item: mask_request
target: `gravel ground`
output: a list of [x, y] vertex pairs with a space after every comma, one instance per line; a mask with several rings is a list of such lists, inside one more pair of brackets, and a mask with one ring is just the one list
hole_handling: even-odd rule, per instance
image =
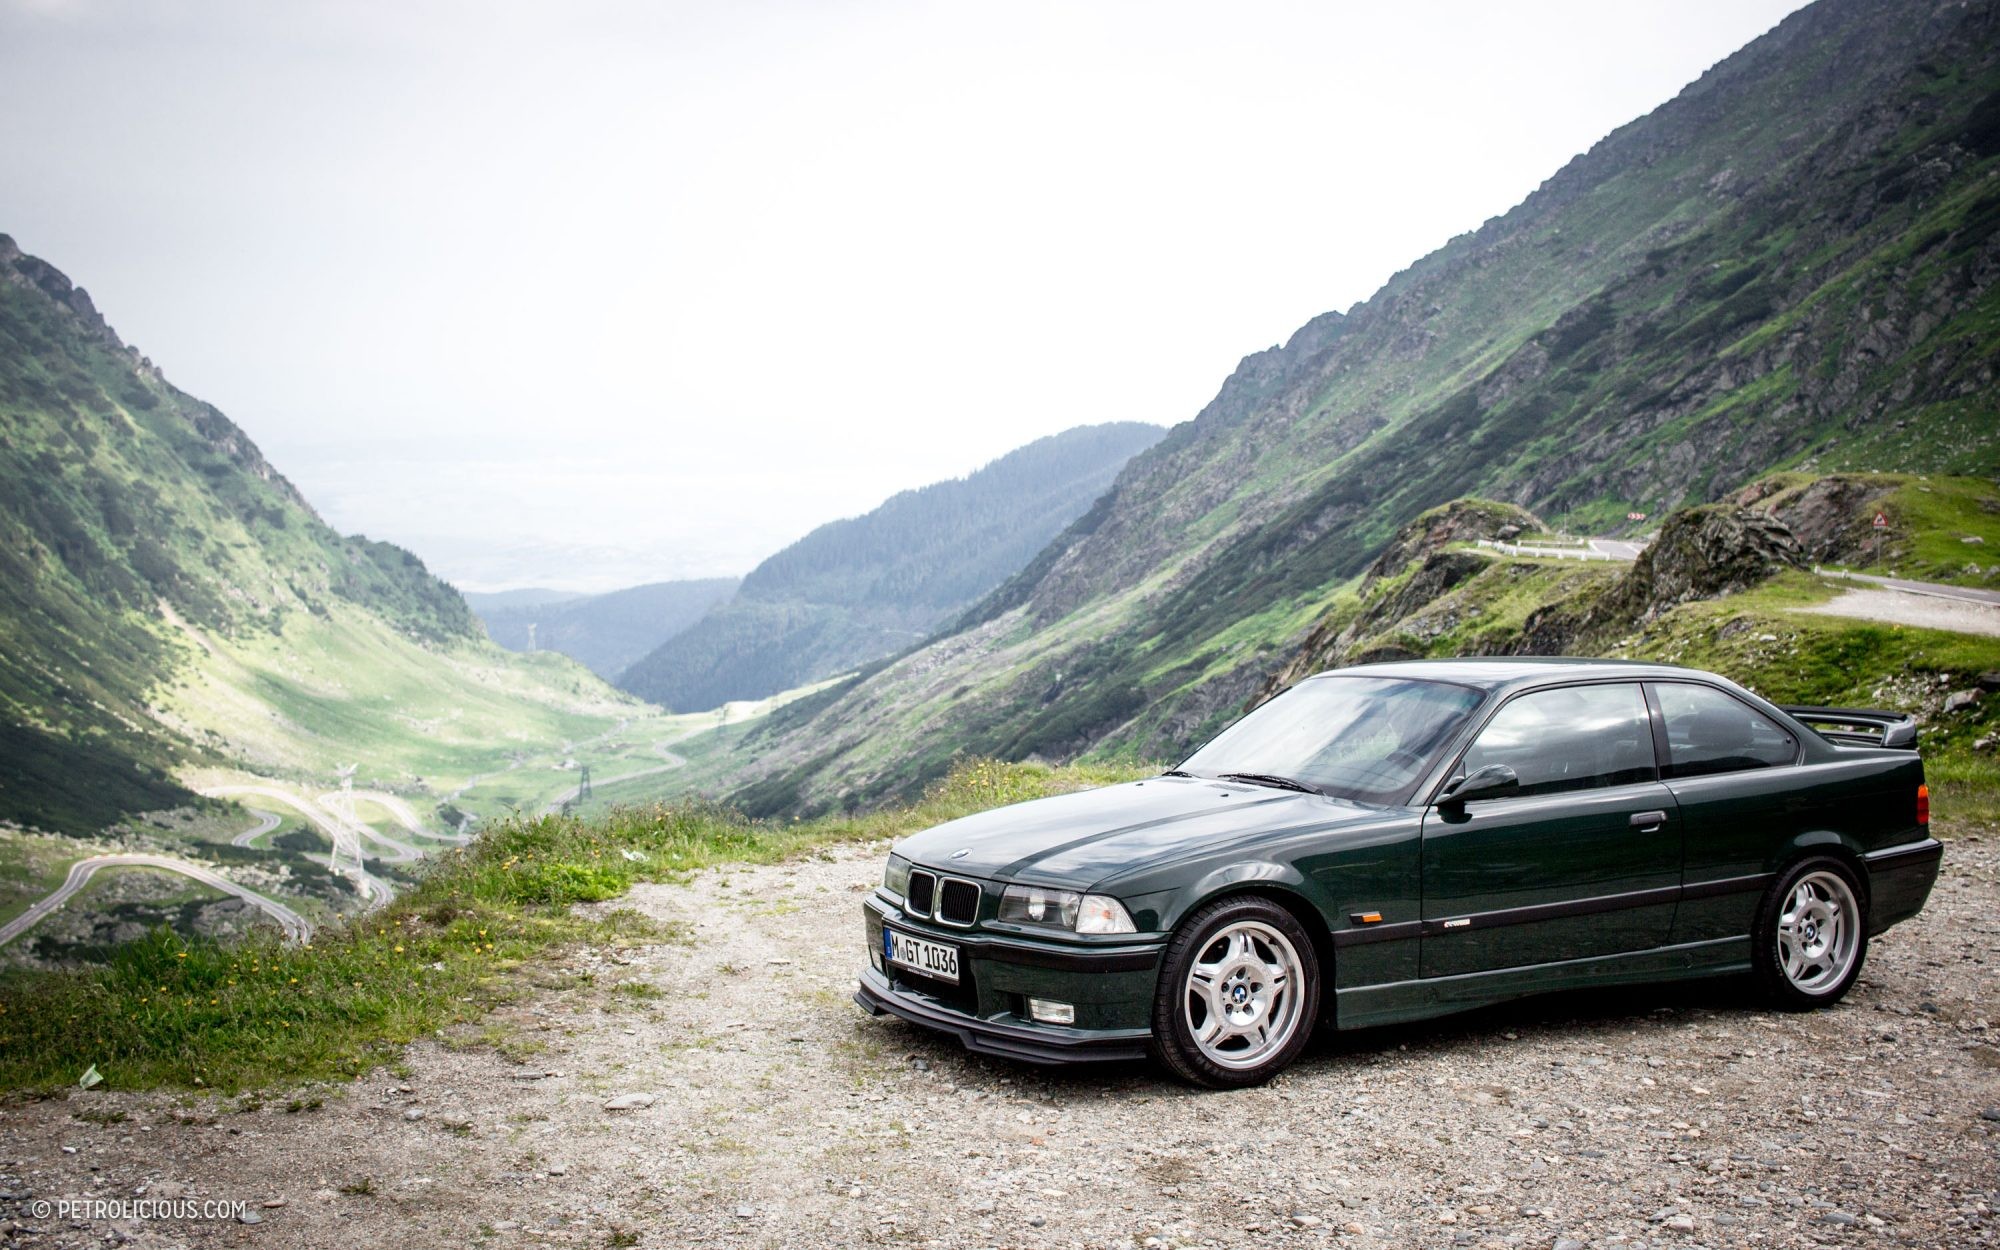
[[2000, 636], [2000, 607], [1934, 596], [1887, 589], [1849, 590], [1823, 604], [1797, 609], [1801, 611], [1979, 635]]
[[[1877, 941], [1861, 984], [1840, 1008], [1804, 1016], [1764, 1014], [1730, 983], [1543, 999], [1443, 1022], [1323, 1039], [1305, 1061], [1265, 1089], [1192, 1093], [1137, 1065], [1059, 1073], [979, 1059], [899, 1021], [865, 1019], [847, 1000], [861, 951], [859, 895], [874, 880], [879, 851], [708, 876], [689, 887], [644, 887], [624, 903], [689, 927], [692, 943], [590, 952], [539, 973], [539, 987], [479, 1031], [411, 1047], [403, 1064], [350, 1084], [244, 1099], [94, 1092], [0, 1107], [0, 1238], [9, 1246], [696, 1246], [1263, 1247], [2000, 1245], [1999, 849], [1992, 834], [1955, 840], [1928, 912]], [[247, 1201], [249, 1222], [38, 1217], [35, 1201], [93, 1197]]]

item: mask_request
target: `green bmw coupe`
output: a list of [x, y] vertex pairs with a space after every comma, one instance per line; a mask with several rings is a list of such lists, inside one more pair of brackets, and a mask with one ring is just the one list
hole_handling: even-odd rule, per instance
[[1677, 667], [1588, 660], [1487, 659], [1366, 665], [1304, 680], [1239, 721], [1161, 777], [994, 810], [935, 827], [898, 842], [864, 910], [869, 954], [855, 1001], [954, 1036], [975, 1051], [1042, 1063], [1151, 1056], [1184, 1080], [1214, 1088], [1258, 1084], [1294, 1060], [1317, 1027], [1353, 1028], [1422, 1019], [1546, 990], [1750, 973], [1777, 1007], [1800, 1010], [1837, 1002], [1860, 973], [1869, 937], [1921, 910], [1940, 868], [1942, 845], [1927, 835], [1928, 792], [1910, 718], [1881, 711], [1776, 706], [1715, 675]]

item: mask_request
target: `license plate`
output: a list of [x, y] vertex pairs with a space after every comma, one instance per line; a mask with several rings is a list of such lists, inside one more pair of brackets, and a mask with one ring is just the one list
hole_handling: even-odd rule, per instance
[[885, 927], [883, 943], [885, 957], [891, 963], [906, 967], [928, 976], [956, 984], [959, 980], [959, 952], [957, 947], [905, 934]]

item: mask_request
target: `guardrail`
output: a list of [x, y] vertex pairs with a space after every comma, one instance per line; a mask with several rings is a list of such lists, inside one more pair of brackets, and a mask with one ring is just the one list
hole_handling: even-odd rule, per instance
[[1503, 554], [1564, 559], [1575, 558], [1581, 561], [1627, 562], [1623, 558], [1588, 547], [1540, 547], [1506, 543], [1495, 540], [1475, 539], [1478, 546], [1498, 551]]

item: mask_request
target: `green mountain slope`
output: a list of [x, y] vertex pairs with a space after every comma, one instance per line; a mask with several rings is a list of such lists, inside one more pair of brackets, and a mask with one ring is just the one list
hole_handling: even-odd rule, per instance
[[1111, 423], [1074, 429], [1035, 441], [962, 478], [898, 494], [865, 516], [831, 522], [767, 559], [747, 576], [735, 598], [634, 665], [619, 681], [627, 689], [675, 710], [697, 710], [795, 688], [907, 648], [956, 616], [1014, 572], [1098, 498], [1130, 457], [1157, 442], [1165, 431], [1140, 423]]
[[498, 595], [466, 595], [493, 641], [512, 651], [544, 650], [567, 654], [607, 680], [615, 680], [627, 668], [700, 620], [712, 608], [731, 597], [740, 583], [734, 578], [664, 581], [601, 594], [564, 597], [551, 601], [521, 602], [519, 598], [544, 592], [504, 592]]
[[[1413, 519], [1357, 582], [1340, 592], [1309, 633], [1274, 667], [1256, 697], [1264, 698], [1313, 673], [1353, 664], [1385, 660], [1507, 654], [1626, 654], [1653, 635], [1686, 604], [1688, 619], [1705, 619], [1752, 604], [1771, 611], [1824, 602], [1856, 584], [1836, 577], [1792, 577], [1787, 595], [1751, 594], [1774, 577], [1819, 567], [1988, 588], [2000, 582], [2000, 568], [1979, 563], [1988, 543], [2000, 543], [2000, 484], [1969, 478], [1874, 474], [1776, 474], [1730, 493], [1723, 501], [1669, 513], [1655, 539], [1635, 563], [1544, 555], [1572, 549], [1530, 537], [1519, 546], [1480, 545], [1519, 511], [1490, 501], [1458, 500]], [[1782, 683], [1791, 690], [1827, 687], [1847, 698], [1902, 670], [1849, 662], [1824, 672], [1804, 663]], [[1968, 637], [1959, 676], [1968, 679], [2000, 662], [2000, 638]], [[1880, 530], [1870, 524], [1878, 513], [1889, 523]]]
[[1920, 595], [1886, 603], [1870, 586], [1809, 569], [1863, 566], [1872, 573], [1985, 587], [2000, 583], [2000, 568], [1983, 563], [1985, 550], [2000, 542], [2000, 484], [1967, 477], [1779, 473], [1731, 493], [1723, 502], [1676, 511], [1636, 563], [1594, 562], [1536, 554], [1562, 548], [1480, 546], [1508, 505], [1464, 499], [1420, 515], [1273, 669], [1256, 698], [1266, 698], [1310, 674], [1366, 661], [1475, 655], [1567, 653], [1662, 660], [1720, 671], [1778, 701], [1837, 706], [1890, 706], [1916, 714], [1931, 783], [1961, 818], [1992, 820], [2000, 783], [1992, 736], [2000, 721], [2000, 700], [1963, 693], [1992, 689], [2000, 663], [2000, 636], [1942, 629], [1935, 609], [1949, 601]]
[[599, 732], [637, 707], [557, 656], [529, 666], [486, 643], [461, 597], [403, 549], [334, 533], [223, 413], [173, 387], [151, 363], [119, 340], [80, 288], [0, 235], [0, 637], [0, 819], [76, 835], [135, 812], [175, 806], [193, 799], [181, 781], [192, 768], [252, 766], [328, 781], [341, 764], [388, 784], [506, 765], [508, 750]]
[[1903, 0], [1820, 0], [1707, 73], [1677, 98], [1580, 155], [1517, 208], [1415, 263], [1362, 305], [1315, 319], [1283, 346], [1247, 358], [1208, 407], [1126, 468], [1106, 498], [939, 642], [830, 698], [798, 705], [752, 741], [744, 799], [756, 810], [863, 803], [938, 776], [953, 754], [1172, 756], [1232, 715], [1409, 518], [1460, 495], [1479, 494], [1529, 509], [1572, 531], [1623, 531], [1627, 517], [1710, 500], [1771, 469], [1908, 469], [1990, 475], [2000, 464], [1994, 369], [2000, 362], [2000, 27], [1992, 2], [1946, 7]]

